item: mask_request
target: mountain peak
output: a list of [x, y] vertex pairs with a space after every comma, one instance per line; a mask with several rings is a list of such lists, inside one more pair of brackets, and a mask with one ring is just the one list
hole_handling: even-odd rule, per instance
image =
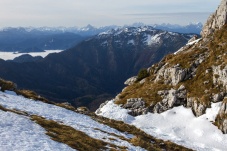
[[215, 13], [214, 13], [210, 16], [205, 24], [201, 33], [202, 37], [205, 37], [212, 33], [216, 30], [221, 28], [221, 27], [227, 23], [227, 0], [222, 0], [218, 8]]

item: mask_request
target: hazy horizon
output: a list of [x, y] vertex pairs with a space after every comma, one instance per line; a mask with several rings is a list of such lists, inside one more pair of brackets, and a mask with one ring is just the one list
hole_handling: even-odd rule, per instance
[[50, 27], [60, 27], [58, 26], [71, 27], [76, 26], [83, 27], [89, 24], [98, 27], [112, 25], [117, 25], [121, 26], [141, 22], [145, 24], [159, 24], [166, 23], [184, 25], [191, 23], [201, 22], [204, 23], [212, 12], [214, 12], [221, 0], [199, 0], [201, 1], [193, 0], [171, 0], [173, 1], [155, 0], [151, 1], [145, 0], [137, 1], [139, 0], [126, 0], [122, 1], [118, 0], [86, 0], [88, 1], [80, 0], [67, 0], [63, 1], [59, 0], [9, 0], [0, 0], [0, 28], [9, 27], [41, 27], [45, 26]]

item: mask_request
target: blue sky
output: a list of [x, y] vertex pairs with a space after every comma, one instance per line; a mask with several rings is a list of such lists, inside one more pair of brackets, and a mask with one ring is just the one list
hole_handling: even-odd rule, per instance
[[215, 11], [221, 0], [0, 0], [0, 27], [15, 26], [34, 26], [38, 27], [43, 26], [77, 26], [81, 27], [90, 24], [97, 26], [113, 25], [111, 24], [120, 25], [131, 24], [137, 22], [142, 22], [148, 24], [159, 24], [163, 23], [180, 24], [184, 25], [193, 22], [205, 22], [210, 13]]

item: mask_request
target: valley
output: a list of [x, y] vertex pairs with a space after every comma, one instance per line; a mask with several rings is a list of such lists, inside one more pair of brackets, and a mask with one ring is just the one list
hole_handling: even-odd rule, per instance
[[[103, 1], [95, 0], [87, 2], [80, 0], [76, 1], [70, 0], [66, 2], [49, 0], [45, 1], [16, 1], [9, 0], [4, 2], [0, 0], [1, 9], [0, 50], [0, 151], [7, 151], [78, 151], [197, 151], [227, 151], [227, 145], [227, 0], [221, 0], [219, 5], [214, 1], [208, 2], [204, 0], [196, 1], [174, 1], [168, 2], [163, 0], [155, 1]], [[216, 10], [211, 10], [214, 5]], [[214, 12], [208, 17], [209, 12]]]

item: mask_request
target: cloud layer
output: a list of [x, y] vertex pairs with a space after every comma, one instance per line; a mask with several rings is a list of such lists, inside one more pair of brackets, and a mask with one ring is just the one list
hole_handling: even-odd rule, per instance
[[[181, 19], [172, 14], [181, 13], [186, 13], [188, 14], [197, 12], [201, 18], [205, 17], [203, 12], [214, 12], [221, 0], [170, 0], [172, 1], [161, 0], [115, 0], [47, 0], [0, 0], [0, 27], [7, 26], [83, 26], [90, 23], [97, 26], [113, 24], [120, 24], [118, 25], [129, 24], [135, 22], [144, 22], [150, 24], [160, 22], [167, 23], [171, 23], [175, 17], [177, 23]], [[144, 15], [142, 16], [137, 14], [170, 14], [173, 18], [170, 20], [168, 20], [169, 17], [162, 16], [161, 18], [154, 17], [154, 15]], [[200, 19], [193, 19], [192, 17], [188, 17], [188, 22], [196, 22]], [[182, 24], [185, 24], [185, 19], [182, 19]], [[124, 14], [136, 14], [130, 16]], [[198, 18], [197, 13], [194, 16]]]

